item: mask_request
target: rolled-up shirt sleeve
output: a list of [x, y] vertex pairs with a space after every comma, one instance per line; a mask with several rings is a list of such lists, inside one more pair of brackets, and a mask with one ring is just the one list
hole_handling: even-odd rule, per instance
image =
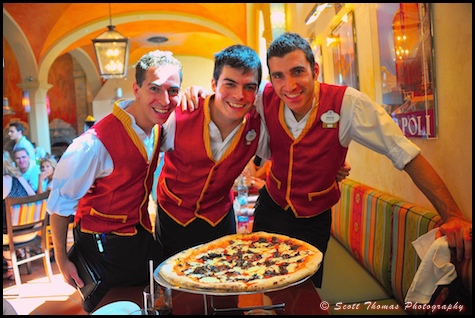
[[55, 170], [53, 177], [52, 187], [47, 204], [47, 211], [51, 214], [55, 213], [64, 216], [69, 216], [75, 214], [79, 201], [87, 192], [91, 187], [96, 179], [105, 177], [111, 174], [113, 167], [113, 163], [109, 154], [99, 139], [91, 134], [84, 134], [74, 140], [61, 157]]
[[389, 158], [397, 169], [401, 170], [414, 158], [421, 152], [420, 148], [407, 138], [392, 118], [383, 107], [370, 99], [367, 95], [348, 86], [345, 93], [342, 104], [339, 135], [340, 142], [342, 146], [348, 147], [352, 139], [353, 140], [366, 147]]

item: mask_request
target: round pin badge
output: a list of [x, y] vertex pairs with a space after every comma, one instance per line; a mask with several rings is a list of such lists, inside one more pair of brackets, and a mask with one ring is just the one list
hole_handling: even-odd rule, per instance
[[249, 144], [257, 137], [257, 134], [255, 130], [254, 129], [250, 129], [252, 130], [248, 131], [245, 137], [245, 139], [248, 145]]

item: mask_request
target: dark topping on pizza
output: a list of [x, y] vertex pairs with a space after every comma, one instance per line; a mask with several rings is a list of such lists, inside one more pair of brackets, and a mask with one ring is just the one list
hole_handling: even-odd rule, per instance
[[264, 278], [275, 277], [273, 276], [279, 275], [273, 270], [266, 270], [264, 273]]
[[262, 237], [258, 239], [257, 242], [260, 243], [267, 243], [268, 242], [267, 238], [262, 238]]
[[284, 275], [288, 273], [287, 266], [290, 264], [286, 263], [282, 263], [284, 264], [280, 264], [279, 267], [279, 271], [280, 275]]
[[209, 253], [205, 255], [200, 258], [199, 259], [203, 261], [205, 261], [209, 259], [219, 258], [223, 256], [223, 254], [218, 253], [214, 253], [212, 252], [210, 253]]
[[273, 259], [267, 259], [264, 261], [264, 265], [268, 267], [276, 263], [275, 262]]
[[[175, 274], [183, 277], [183, 282], [179, 279], [175, 282], [179, 286], [193, 286], [197, 288], [221, 290], [256, 290], [271, 286], [275, 286], [296, 280], [289, 280], [289, 276], [307, 268], [308, 264], [319, 264], [315, 262], [309, 262], [308, 257], [314, 257], [315, 253], [305, 243], [278, 235], [266, 235], [260, 236], [255, 233], [245, 237], [239, 236], [226, 240], [222, 240], [218, 243], [210, 242], [211, 244], [207, 246], [188, 251], [187, 257], [175, 258], [173, 269]], [[227, 283], [236, 283], [235, 287], [228, 287]]]

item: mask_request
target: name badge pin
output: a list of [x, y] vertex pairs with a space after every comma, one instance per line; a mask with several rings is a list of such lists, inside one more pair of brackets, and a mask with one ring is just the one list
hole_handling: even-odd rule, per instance
[[322, 114], [320, 118], [323, 123], [323, 128], [337, 128], [338, 126], [338, 122], [340, 118], [339, 114], [335, 112], [332, 110], [328, 110], [328, 111]]
[[246, 145], [250, 145], [253, 140], [257, 137], [257, 134], [255, 130], [254, 129], [250, 129], [252, 130], [248, 131], [245, 137], [246, 143]]

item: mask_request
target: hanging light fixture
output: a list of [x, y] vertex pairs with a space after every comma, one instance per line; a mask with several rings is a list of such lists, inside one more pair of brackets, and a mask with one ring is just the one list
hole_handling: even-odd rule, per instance
[[9, 101], [8, 97], [4, 96], [3, 99], [3, 115], [14, 115], [15, 113], [14, 109], [10, 107], [9, 102]]
[[333, 5], [333, 3], [317, 3], [314, 8], [307, 17], [305, 21], [305, 24], [308, 25], [316, 21], [322, 12], [327, 8], [331, 8]]
[[126, 78], [129, 53], [129, 39], [125, 37], [120, 33], [116, 31], [111, 19], [111, 4], [109, 4], [110, 25], [108, 26], [108, 30], [92, 40], [93, 43], [97, 61], [99, 66], [101, 77], [105, 79], [116, 78]]
[[27, 91], [23, 91], [22, 100], [22, 105], [26, 113], [29, 113], [31, 108], [30, 109], [30, 105], [29, 92]]
[[3, 115], [14, 115], [15, 113], [14, 109], [10, 107], [8, 97], [5, 96], [5, 86], [4, 67], [4, 57], [3, 59], [3, 89], [4, 93], [3, 102]]
[[[30, 104], [29, 91], [25, 90], [23, 90], [22, 95], [22, 104], [23, 108], [26, 113], [30, 113], [30, 108], [31, 110]], [[32, 82], [34, 77], [30, 76], [25, 80]]]
[[47, 93], [46, 98], [46, 106], [48, 117], [51, 113], [51, 108], [49, 96]]

